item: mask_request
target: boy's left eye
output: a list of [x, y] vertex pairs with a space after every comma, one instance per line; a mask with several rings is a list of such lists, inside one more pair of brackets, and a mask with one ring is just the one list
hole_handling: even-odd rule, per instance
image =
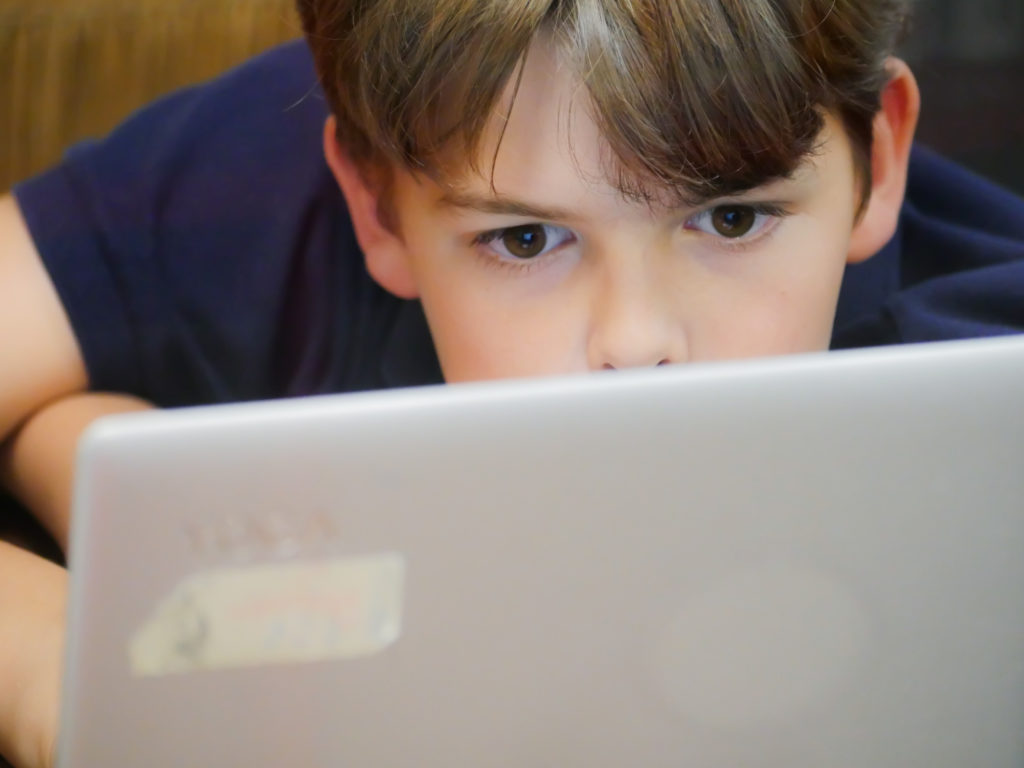
[[698, 214], [687, 222], [686, 228], [698, 230], [710, 235], [729, 240], [739, 240], [752, 238], [761, 233], [777, 219], [786, 214], [776, 206], [731, 204], [721, 205]]

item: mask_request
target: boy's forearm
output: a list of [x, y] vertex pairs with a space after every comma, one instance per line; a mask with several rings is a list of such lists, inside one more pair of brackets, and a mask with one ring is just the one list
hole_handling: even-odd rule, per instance
[[8, 544], [0, 542], [0, 753], [18, 768], [42, 768], [50, 765], [57, 729], [67, 590], [67, 572], [59, 566]]
[[[0, 752], [18, 768], [44, 768], [49, 766], [57, 731], [60, 681], [68, 581], [65, 569], [0, 541]], [[23, 425], [0, 450], [0, 478], [47, 527], [64, 550], [67, 542], [74, 463], [79, 437], [90, 423], [102, 415], [147, 409], [147, 403], [125, 396], [88, 394], [71, 397], [43, 409]]]
[[70, 517], [70, 504], [78, 440], [88, 425], [101, 416], [149, 409], [150, 405], [138, 399], [123, 395], [81, 394], [63, 399], [38, 412], [13, 435], [6, 445], [0, 446], [0, 484], [12, 492], [44, 525], [62, 549], [66, 551]]

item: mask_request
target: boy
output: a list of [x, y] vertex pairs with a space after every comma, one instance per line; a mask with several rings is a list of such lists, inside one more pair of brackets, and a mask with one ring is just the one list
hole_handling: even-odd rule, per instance
[[[901, 0], [520, 0], [375, 0], [299, 0], [316, 74], [303, 46], [279, 48], [214, 83], [176, 95], [135, 117], [105, 142], [77, 149], [55, 171], [21, 185], [0, 211], [0, 371], [0, 435], [25, 422], [6, 452], [8, 482], [64, 544], [71, 449], [84, 423], [104, 411], [497, 377], [540, 375], [1013, 332], [1024, 328], [1024, 213], [1019, 202], [928, 154], [911, 150], [920, 99], [910, 69], [890, 56], [907, 12]], [[17, 624], [0, 639], [0, 730], [0, 749], [21, 766], [48, 765], [54, 737], [64, 573], [9, 548], [0, 550], [0, 595]], [[76, 398], [43, 405], [87, 388], [125, 393], [134, 398]], [[310, 139], [321, 132], [322, 156]]]

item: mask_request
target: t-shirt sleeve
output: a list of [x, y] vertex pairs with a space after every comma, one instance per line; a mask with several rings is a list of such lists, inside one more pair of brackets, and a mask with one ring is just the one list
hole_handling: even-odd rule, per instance
[[211, 82], [178, 92], [136, 113], [107, 138], [74, 146], [56, 167], [17, 186], [14, 191], [33, 238], [69, 316], [94, 389], [132, 393], [166, 406], [295, 395], [296, 381], [315, 391], [331, 368], [344, 362], [352, 311], [368, 289], [344, 203], [322, 159], [320, 138], [327, 111], [304, 44], [295, 43], [274, 50]]

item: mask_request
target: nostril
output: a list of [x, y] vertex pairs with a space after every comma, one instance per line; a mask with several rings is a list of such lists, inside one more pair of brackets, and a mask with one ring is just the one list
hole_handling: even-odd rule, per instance
[[[602, 370], [617, 370], [618, 367], [610, 363], [604, 363], [602, 366]], [[671, 361], [667, 359], [663, 359], [655, 365], [659, 367], [662, 366], [670, 365]]]

